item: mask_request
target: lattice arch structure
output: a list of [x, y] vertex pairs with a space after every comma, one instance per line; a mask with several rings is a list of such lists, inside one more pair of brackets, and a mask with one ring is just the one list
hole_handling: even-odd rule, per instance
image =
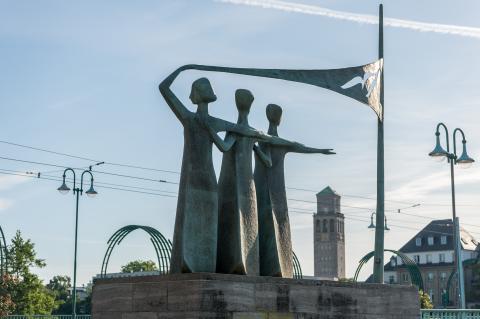
[[167, 239], [156, 229], [148, 226], [134, 225], [128, 225], [117, 230], [110, 238], [107, 243], [108, 247], [102, 263], [101, 276], [103, 277], [106, 275], [109, 261], [114, 248], [119, 245], [127, 235], [138, 229], [145, 231], [150, 236], [150, 240], [155, 250], [157, 258], [159, 273], [161, 274], [165, 274], [169, 273], [172, 245], [171, 241]]
[[298, 279], [302, 279], [303, 277], [301, 266], [301, 265], [298, 258], [294, 252], [292, 252], [293, 254], [293, 268], [294, 272], [293, 274], [293, 278]]
[[[450, 296], [449, 292], [453, 281], [455, 279], [457, 272], [455, 268], [451, 273], [448, 279], [446, 289], [446, 293], [442, 295], [442, 301], [444, 305], [445, 306], [449, 304], [450, 300]], [[463, 261], [463, 269], [464, 267], [473, 265], [480, 264], [480, 254], [478, 254], [477, 258], [468, 259]]]
[[[413, 260], [403, 253], [395, 250], [385, 249], [384, 251], [392, 252], [394, 254], [400, 257], [402, 261], [406, 266], [412, 280], [412, 283], [417, 286], [419, 290], [424, 290], [423, 279], [420, 270], [417, 265]], [[354, 279], [355, 283], [358, 279], [359, 274], [363, 266], [375, 255], [373, 251], [366, 255], [359, 261], [359, 265], [355, 273]]]
[[7, 273], [7, 249], [6, 242], [3, 230], [2, 229], [0, 225], [0, 277]]

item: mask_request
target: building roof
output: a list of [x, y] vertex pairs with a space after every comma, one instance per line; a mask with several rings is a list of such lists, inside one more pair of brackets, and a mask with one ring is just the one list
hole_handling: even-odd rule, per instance
[[318, 195], [333, 195], [340, 196], [329, 186], [326, 187], [321, 191], [316, 194]]
[[[451, 219], [445, 219], [443, 220], [433, 220], [418, 233], [407, 242], [400, 250], [401, 252], [406, 253], [449, 250], [453, 250], [453, 223]], [[462, 249], [473, 251], [480, 249], [479, 244], [471, 234], [470, 234], [464, 229], [460, 227]], [[441, 236], [447, 236], [447, 244], [441, 244]], [[428, 245], [428, 237], [433, 237], [433, 245]], [[417, 238], [421, 238], [421, 245], [417, 246]]]

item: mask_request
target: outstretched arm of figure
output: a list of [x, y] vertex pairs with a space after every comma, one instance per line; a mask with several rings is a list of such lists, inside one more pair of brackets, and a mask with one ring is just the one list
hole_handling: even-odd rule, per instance
[[209, 119], [210, 126], [217, 132], [225, 131], [230, 132], [236, 133], [236, 134], [255, 138], [262, 141], [269, 136], [261, 131], [255, 129], [250, 127], [243, 126], [221, 119], [210, 116]]
[[231, 134], [227, 133], [224, 141], [211, 126], [207, 126], [207, 130], [208, 130], [212, 138], [214, 143], [221, 152], [226, 152], [230, 150], [234, 144], [236, 140], [236, 138]]
[[176, 96], [171, 90], [170, 86], [179, 74], [179, 73], [190, 68], [187, 66], [182, 66], [176, 70], [161, 82], [159, 86], [159, 90], [167, 103], [171, 109], [180, 121], [183, 122], [190, 112]]
[[336, 153], [331, 151], [334, 149], [320, 149], [316, 148], [308, 147], [300, 143], [294, 142], [292, 142], [290, 146], [287, 147], [287, 151], [289, 152], [302, 153], [317, 153], [321, 154], [330, 155], [336, 154]]
[[264, 135], [263, 142], [277, 146], [284, 147], [287, 152], [306, 153], [319, 153], [329, 155], [337, 154], [331, 151], [334, 149], [321, 149], [308, 147], [300, 143], [291, 141], [276, 136]]
[[270, 149], [268, 146], [265, 152], [257, 145], [254, 145], [253, 149], [257, 155], [264, 164], [266, 166], [269, 168], [272, 167], [272, 163], [270, 151]]

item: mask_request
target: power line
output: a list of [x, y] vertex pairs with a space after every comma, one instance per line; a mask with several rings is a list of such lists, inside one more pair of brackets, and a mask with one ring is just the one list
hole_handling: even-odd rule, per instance
[[[130, 175], [107, 172], [103, 171], [99, 171], [95, 170], [95, 173], [103, 174], [108, 175], [139, 180], [172, 184], [178, 185], [180, 183], [159, 179], [153, 179], [149, 178]], [[56, 164], [34, 161], [5, 157], [0, 157], [0, 159], [18, 162], [45, 166], [59, 168], [66, 168], [66, 166]], [[139, 187], [133, 187], [110, 183], [110, 186], [106, 185], [109, 183], [102, 183], [106, 186], [102, 186], [100, 187], [128, 191], [124, 189], [118, 187], [125, 187], [143, 189]], [[374, 211], [374, 209], [372, 208], [363, 207], [347, 205], [342, 205], [342, 207], [365, 210]], [[420, 218], [435, 219], [424, 216], [412, 214], [404, 213], [398, 210], [398, 213]], [[316, 204], [316, 202], [314, 201], [295, 199], [289, 198], [288, 200], [292, 201], [309, 203]], [[156, 193], [136, 191], [138, 193], [142, 193], [154, 195], [157, 195]], [[476, 225], [463, 223], [465, 225], [476, 227], [480, 227]], [[157, 194], [159, 195], [169, 197], [174, 197], [176, 196], [169, 195]], [[161, 190], [156, 190], [144, 188], [144, 190], [155, 191], [159, 191]], [[386, 210], [385, 211], [393, 212], [396, 210]], [[308, 190], [306, 189], [300, 189], [303, 190]], [[115, 186], [117, 187], [110, 187]]]
[[[164, 197], [175, 198], [178, 196], [174, 195], [160, 194], [158, 193], [141, 191], [137, 190], [127, 189], [118, 187], [104, 186], [100, 186], [99, 184], [98, 188], [100, 188], [116, 190], [128, 192], [138, 193], [152, 195]], [[43, 176], [38, 177], [36, 176], [23, 174], [18, 172], [13, 172], [9, 170], [1, 169], [0, 170], [0, 174], [12, 175], [30, 178], [40, 179], [52, 181], [60, 182], [64, 181], [62, 179], [47, 177], [41, 177]]]
[[[50, 150], [42, 148], [25, 145], [6, 141], [0, 140], [0, 143], [29, 149], [48, 153], [67, 157], [84, 160], [93, 162], [97, 163], [102, 161], [97, 160], [81, 156], [64, 153]], [[179, 172], [170, 170], [166, 170], [153, 168], [143, 167], [142, 166], [126, 164], [110, 162], [105, 162], [106, 165], [110, 165], [114, 166], [132, 168], [151, 171], [155, 171], [175, 174], [179, 174]]]
[[[120, 163], [108, 162], [104, 162], [84, 156], [75, 155], [27, 145], [1, 140], [0, 143], [13, 146], [39, 151], [62, 156], [84, 160], [97, 163], [102, 163], [107, 165], [153, 171], [176, 174], [180, 174], [180, 172], [176, 171], [145, 167], [144, 166]], [[178, 184], [178, 183], [165, 180], [158, 180], [134, 176], [99, 171], [95, 171], [98, 173], [140, 180], [173, 184]], [[418, 206], [418, 204], [411, 202], [392, 200], [385, 199], [386, 202], [398, 203], [413, 206], [409, 207], [401, 208], [401, 210]], [[341, 194], [340, 196], [370, 200], [376, 200], [375, 197], [362, 196], [358, 195]], [[65, 166], [29, 161], [24, 161], [22, 162], [40, 165], [46, 165], [56, 167], [67, 168]], [[287, 189], [303, 191], [316, 193], [316, 190], [306, 188], [286, 187]], [[430, 203], [420, 203], [424, 206], [436, 206], [445, 207], [450, 206], [450, 204]], [[473, 207], [477, 207], [480, 205], [470, 204], [460, 204], [456, 206]], [[41, 172], [46, 174], [60, 171], [58, 170], [52, 170], [54, 171]], [[0, 157], [1, 159], [14, 160], [10, 158], [4, 158]], [[356, 209], [360, 207], [352, 207]], [[16, 161], [22, 161], [21, 159]], [[348, 205], [342, 205], [346, 207]]]
[[[105, 186], [100, 184], [128, 187], [133, 187], [131, 186], [123, 185], [108, 183], [96, 183], [96, 187], [101, 188], [121, 191], [152, 195], [157, 196], [173, 198], [177, 198], [177, 195], [172, 195], [162, 194], [154, 192], [150, 192], [128, 189], [120, 187]], [[63, 179], [46, 176], [40, 176], [40, 177], [27, 174], [16, 171], [5, 169], [0, 169], [0, 174], [12, 175], [30, 178], [41, 179], [52, 181], [61, 182], [63, 181]], [[393, 224], [389, 223], [390, 226], [412, 230], [421, 231], [421, 229], [400, 225]], [[352, 217], [349, 214], [344, 216], [347, 219], [355, 220], [364, 222], [368, 222], [370, 218], [366, 217], [364, 220]], [[295, 210], [299, 208], [293, 208], [290, 212], [301, 214], [305, 214], [312, 215], [312, 212], [302, 211]], [[451, 235], [451, 234], [432, 231], [429, 233], [437, 233], [447, 235]], [[156, 191], [160, 191], [162, 190], [149, 189]], [[472, 232], [471, 233], [478, 234], [480, 233]]]
[[[157, 182], [171, 184], [180, 184], [176, 182], [173, 182], [161, 179], [154, 179], [148, 178], [129, 175], [124, 174], [120, 174], [102, 171], [95, 170], [95, 173], [103, 174], [108, 175], [127, 178], [148, 181]], [[45, 166], [52, 167], [63, 168], [67, 168], [67, 166], [42, 162], [26, 160], [19, 159], [6, 157], [1, 157], [0, 155], [0, 159], [17, 162], [27, 163], [32, 164]], [[76, 169], [83, 169], [81, 168], [73, 168]]]

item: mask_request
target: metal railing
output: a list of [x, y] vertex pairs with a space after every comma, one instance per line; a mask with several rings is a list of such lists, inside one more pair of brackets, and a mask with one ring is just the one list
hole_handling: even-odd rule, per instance
[[480, 319], [480, 309], [421, 309], [421, 319]]
[[[0, 319], [71, 319], [74, 317], [71, 315], [8, 315], [10, 316], [6, 316], [0, 317]], [[76, 315], [76, 319], [92, 319], [91, 315]]]

